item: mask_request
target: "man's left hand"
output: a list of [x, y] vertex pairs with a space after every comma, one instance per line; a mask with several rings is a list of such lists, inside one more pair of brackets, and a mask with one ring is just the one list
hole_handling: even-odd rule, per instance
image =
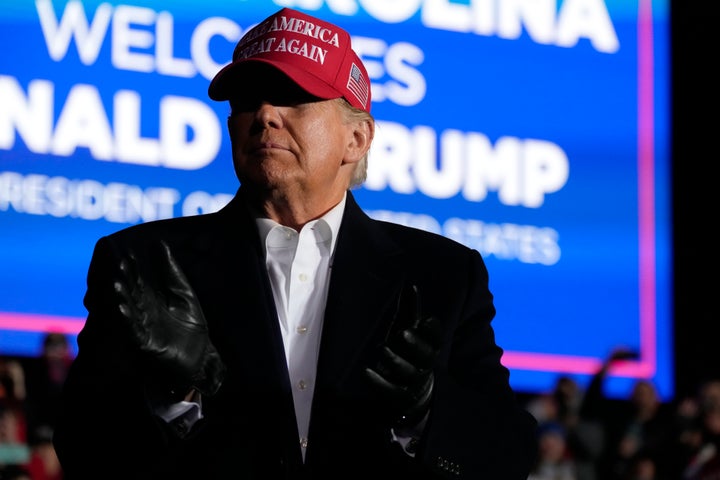
[[442, 333], [440, 322], [436, 317], [430, 316], [423, 317], [420, 308], [420, 299], [417, 287], [413, 285], [407, 285], [401, 290], [394, 319], [381, 350], [379, 358], [375, 364], [365, 370], [366, 375], [372, 384], [384, 397], [389, 404], [395, 427], [413, 426], [420, 422], [428, 412], [434, 384], [434, 376], [432, 368], [440, 348]]

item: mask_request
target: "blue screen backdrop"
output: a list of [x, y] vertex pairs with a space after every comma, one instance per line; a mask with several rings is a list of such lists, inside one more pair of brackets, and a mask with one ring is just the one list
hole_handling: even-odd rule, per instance
[[366, 184], [355, 192], [359, 202], [370, 215], [440, 233], [479, 250], [486, 260], [498, 312], [494, 325], [515, 388], [530, 392], [549, 390], [560, 373], [584, 382], [617, 345], [636, 349], [641, 356], [613, 370], [607, 391], [623, 396], [636, 378], [651, 378], [665, 399], [673, 397], [671, 230], [669, 128], [669, 12], [667, 0], [546, 0], [538, 1], [386, 0], [96, 1], [9, 0], [0, 14], [0, 153], [0, 355], [35, 355], [44, 331], [62, 331], [75, 336], [84, 321], [85, 275], [94, 243], [101, 236], [137, 222], [215, 211], [227, 202], [237, 187], [224, 126], [229, 107], [206, 98], [209, 79], [229, 60], [235, 43], [248, 28], [285, 5], [319, 16], [346, 28], [370, 75], [377, 132]]

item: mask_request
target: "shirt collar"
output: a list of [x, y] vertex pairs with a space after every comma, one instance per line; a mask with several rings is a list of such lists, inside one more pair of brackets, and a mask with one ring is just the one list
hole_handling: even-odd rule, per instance
[[[316, 221], [324, 221], [330, 229], [331, 235], [330, 252], [334, 252], [338, 234], [344, 213], [344, 208], [346, 203], [347, 191], [340, 202]], [[268, 234], [272, 229], [280, 224], [271, 219], [264, 217], [256, 216], [255, 220], [258, 228], [259, 234], [263, 244], [266, 242]]]

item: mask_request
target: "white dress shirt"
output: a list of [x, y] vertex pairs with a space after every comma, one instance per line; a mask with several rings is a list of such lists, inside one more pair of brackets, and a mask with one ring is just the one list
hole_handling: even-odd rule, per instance
[[257, 223], [261, 240], [264, 240], [267, 267], [283, 339], [303, 458], [306, 451], [311, 408], [315, 385], [318, 354], [330, 276], [332, 256], [346, 201], [344, 197], [341, 202], [322, 217], [307, 223], [299, 232], [289, 227], [283, 226], [267, 218], [257, 218]]

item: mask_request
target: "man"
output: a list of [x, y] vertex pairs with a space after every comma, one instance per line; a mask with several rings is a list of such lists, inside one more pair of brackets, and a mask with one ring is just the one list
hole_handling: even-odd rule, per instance
[[350, 190], [363, 181], [374, 132], [368, 74], [351, 47], [349, 34], [336, 26], [294, 10], [282, 9], [248, 32], [237, 45], [232, 62], [218, 73], [208, 88], [211, 99], [230, 102], [228, 125], [235, 171], [241, 185], [234, 199], [218, 213], [139, 224], [99, 240], [91, 261], [85, 302], [89, 317], [78, 338], [79, 352], [68, 379], [55, 444], [67, 478], [198, 479], [407, 479], [456, 478], [501, 480], [526, 478], [535, 453], [534, 419], [516, 403], [490, 323], [495, 313], [485, 265], [477, 252], [437, 235], [368, 218], [357, 205]]

